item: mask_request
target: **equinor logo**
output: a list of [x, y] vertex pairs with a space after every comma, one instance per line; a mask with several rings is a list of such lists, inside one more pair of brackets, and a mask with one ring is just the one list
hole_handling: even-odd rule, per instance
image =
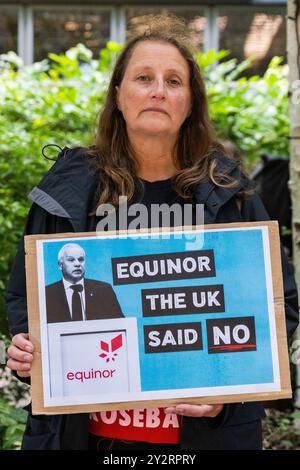
[[[93, 368], [89, 370], [85, 370], [69, 371], [65, 374], [68, 381], [77, 381], [84, 382], [88, 380], [107, 379], [113, 379], [117, 373], [117, 369], [111, 369], [97, 370]], [[105, 360], [106, 364], [111, 361], [115, 361], [118, 354], [116, 351], [121, 349], [123, 345], [123, 339], [122, 334], [118, 334], [118, 335], [110, 340], [106, 341], [100, 340], [100, 347], [102, 352], [98, 356]]]
[[112, 339], [111, 341], [107, 342], [101, 340], [100, 343], [100, 347], [103, 352], [98, 356], [106, 360], [106, 362], [115, 361], [115, 357], [119, 355], [115, 351], [119, 349], [123, 346], [123, 341], [122, 334], [119, 334], [119, 335]]

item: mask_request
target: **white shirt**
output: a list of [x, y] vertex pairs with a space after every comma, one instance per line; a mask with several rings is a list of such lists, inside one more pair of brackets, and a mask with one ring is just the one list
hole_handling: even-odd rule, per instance
[[74, 284], [83, 286], [83, 288], [82, 292], [79, 292], [79, 293], [83, 315], [83, 320], [86, 320], [85, 301], [85, 294], [84, 281], [83, 277], [79, 282], [75, 283], [72, 283], [63, 278], [63, 283], [67, 300], [70, 313], [70, 314], [72, 318], [72, 303], [73, 289], [69, 286], [73, 286]]

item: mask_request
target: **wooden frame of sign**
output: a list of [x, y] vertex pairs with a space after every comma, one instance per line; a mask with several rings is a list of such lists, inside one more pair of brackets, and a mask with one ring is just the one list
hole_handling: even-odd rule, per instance
[[[274, 221], [266, 221], [262, 222], [236, 223], [203, 226], [205, 230], [227, 228], [256, 227], [267, 227], [269, 236], [274, 303], [281, 389], [277, 391], [215, 396], [200, 396], [189, 398], [161, 399], [138, 401], [132, 401], [108, 403], [99, 403], [84, 405], [56, 406], [44, 407], [43, 392], [41, 343], [38, 284], [36, 241], [50, 239], [89, 237], [93, 236], [102, 237], [107, 237], [108, 233], [70, 233], [47, 235], [33, 235], [25, 236], [26, 270], [29, 330], [29, 337], [35, 348], [31, 374], [31, 385], [32, 407], [33, 414], [57, 414], [87, 412], [111, 410], [132, 409], [173, 405], [181, 403], [199, 404], [234, 403], [249, 401], [265, 401], [292, 397], [286, 332], [284, 302], [278, 223]], [[142, 233], [148, 230], [142, 230], [123, 232], [108, 232], [112, 235], [121, 234]], [[199, 229], [199, 227], [175, 227], [183, 230]], [[159, 233], [165, 231], [169, 232], [176, 229], [159, 229]]]

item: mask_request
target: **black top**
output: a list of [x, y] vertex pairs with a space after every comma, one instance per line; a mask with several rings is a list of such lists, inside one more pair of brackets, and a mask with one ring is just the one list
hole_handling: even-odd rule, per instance
[[[125, 205], [123, 206], [124, 214], [126, 214], [127, 225], [119, 227], [119, 214], [120, 208], [116, 208], [116, 228], [112, 227], [105, 227], [106, 230], [115, 230], [132, 228], [134, 229], [158, 227], [173, 227], [185, 225], [196, 225], [196, 204], [194, 199], [184, 199], [172, 188], [172, 178], [153, 182], [141, 180], [132, 199], [127, 201], [127, 211]], [[91, 230], [94, 231], [99, 221], [103, 220], [103, 216], [94, 216], [91, 221]], [[92, 201], [95, 207], [97, 201]], [[113, 217], [109, 220], [113, 221]]]

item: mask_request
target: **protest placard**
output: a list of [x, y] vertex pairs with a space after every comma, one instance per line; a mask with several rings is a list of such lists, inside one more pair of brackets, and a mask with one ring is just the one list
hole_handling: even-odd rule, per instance
[[287, 346], [278, 226], [276, 222], [255, 222], [205, 226], [204, 228], [180, 228], [145, 231], [34, 235], [25, 237], [26, 267], [30, 337], [36, 351], [31, 380], [33, 413], [68, 413], [163, 406], [176, 403], [224, 403], [285, 398], [291, 396], [289, 366]]

